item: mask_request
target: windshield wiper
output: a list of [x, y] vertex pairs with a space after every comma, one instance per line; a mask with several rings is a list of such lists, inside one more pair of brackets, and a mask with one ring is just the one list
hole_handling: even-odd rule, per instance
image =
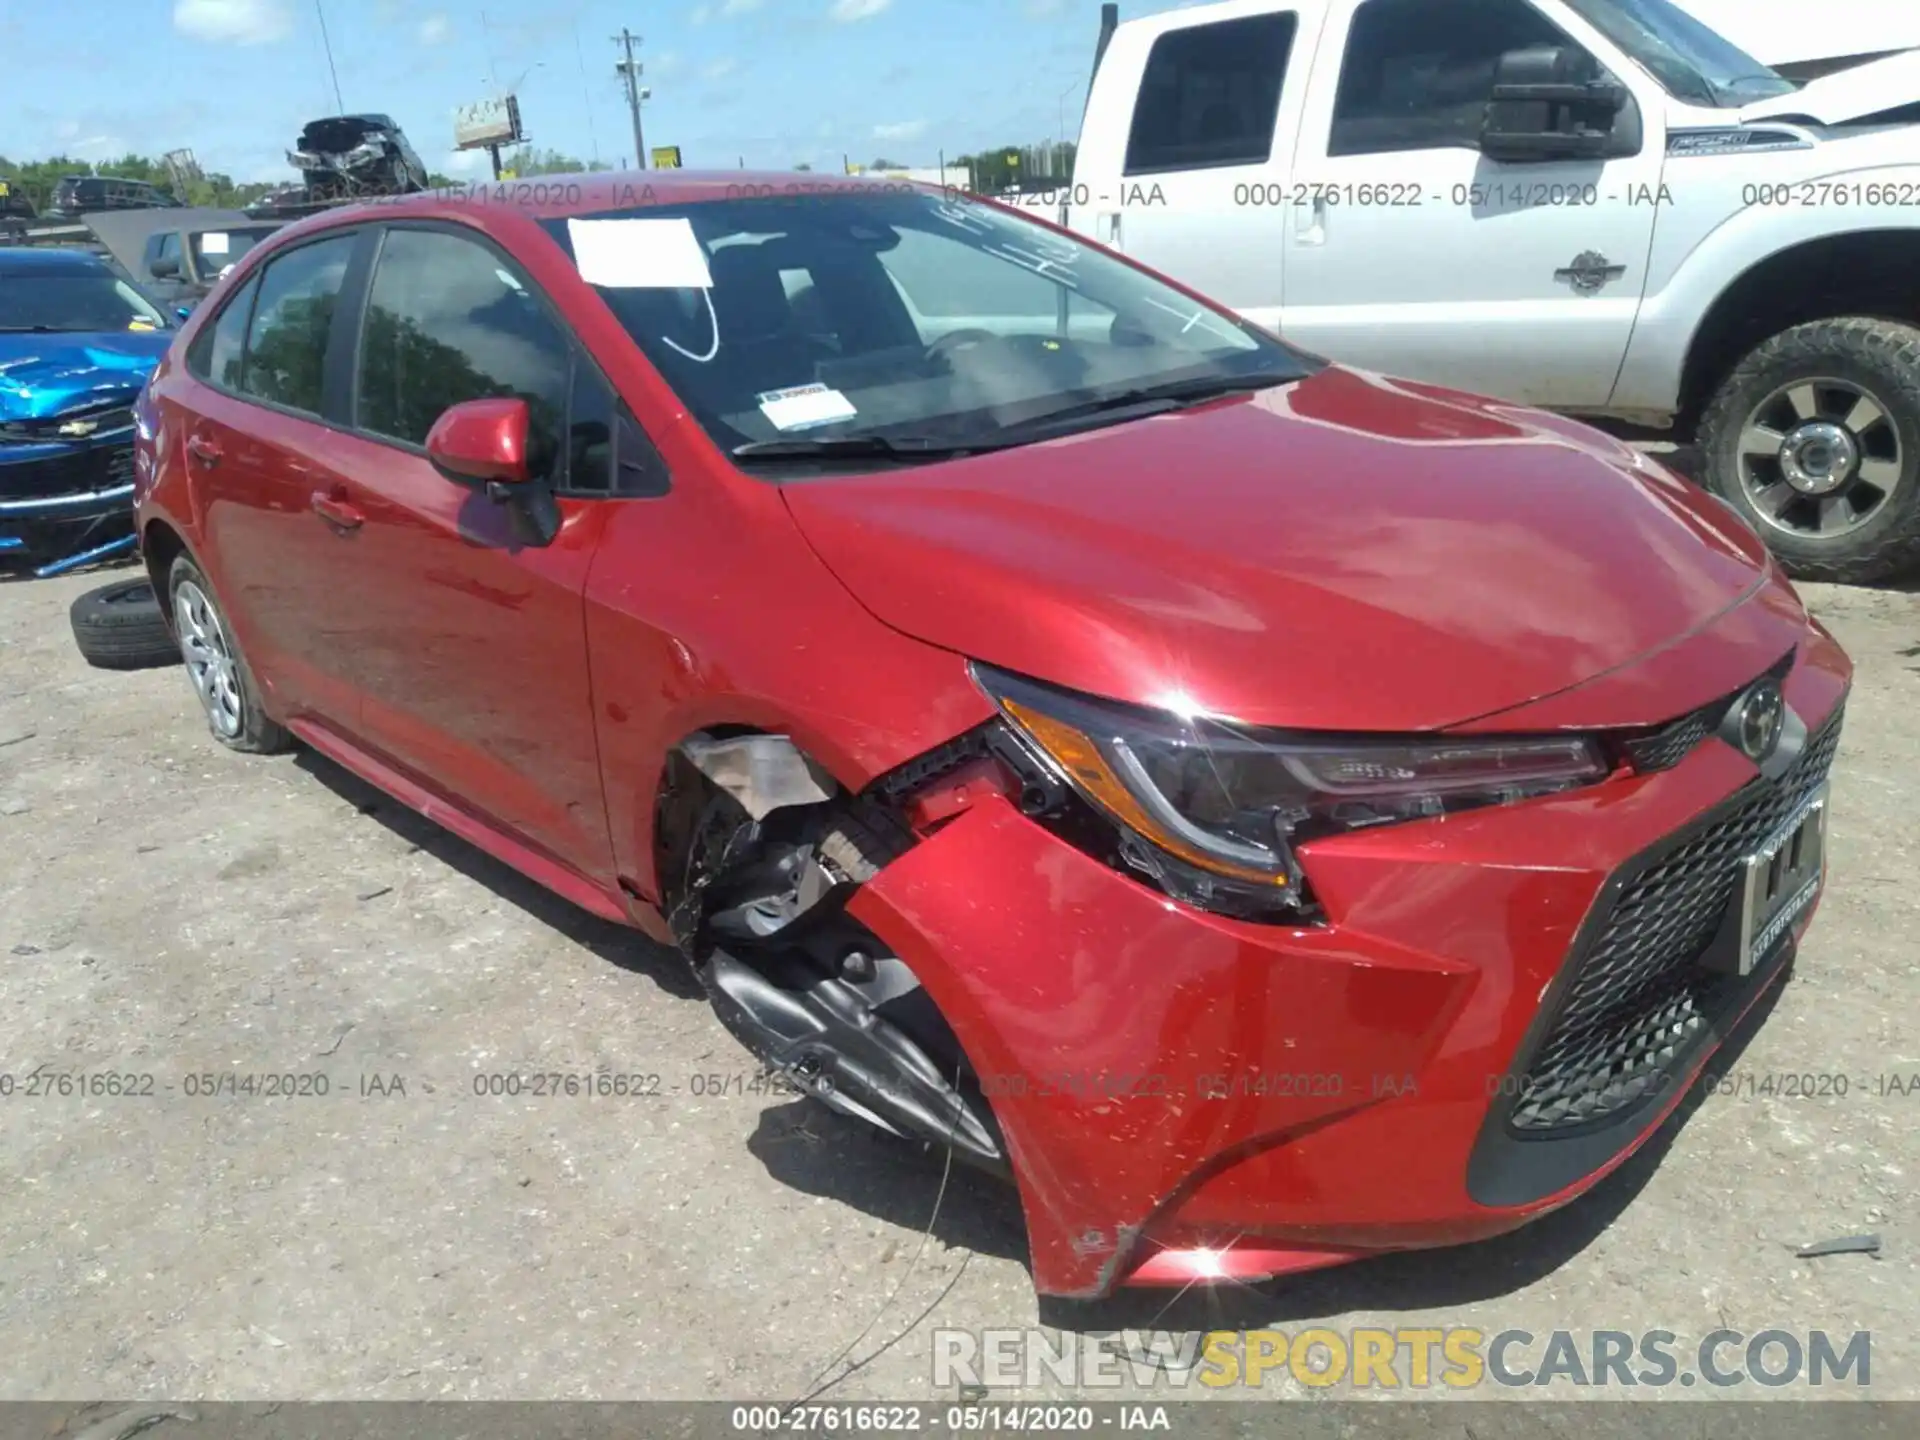
[[729, 453], [736, 459], [768, 460], [871, 457], [928, 461], [952, 458], [1001, 447], [996, 439], [964, 442], [950, 442], [922, 436], [889, 437], [876, 434], [857, 434], [842, 436], [780, 439], [750, 442], [734, 447]]
[[1016, 432], [1050, 428], [1059, 423], [1092, 416], [1131, 412], [1127, 418], [1144, 418], [1220, 398], [1247, 394], [1303, 378], [1295, 374], [1244, 376], [1217, 376], [1134, 387], [1038, 414], [1009, 428]]
[[44, 324], [13, 326], [0, 326], [0, 333], [61, 333], [55, 326]]

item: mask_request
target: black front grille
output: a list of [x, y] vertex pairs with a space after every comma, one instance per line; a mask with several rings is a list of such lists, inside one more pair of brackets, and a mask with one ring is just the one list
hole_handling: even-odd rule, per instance
[[1838, 707], [1807, 742], [1793, 768], [1777, 782], [1754, 781], [1730, 810], [1701, 827], [1624, 885], [1559, 1001], [1555, 1018], [1526, 1068], [1507, 1124], [1521, 1133], [1542, 1134], [1587, 1126], [1630, 1106], [1667, 1078], [1672, 1067], [1749, 983], [1746, 979], [1705, 969], [1696, 962], [1717, 934], [1740, 885], [1740, 860], [1781, 825], [1828, 774], [1838, 745], [1843, 714]]
[[1722, 701], [1697, 711], [1652, 732], [1626, 740], [1622, 743], [1635, 770], [1643, 773], [1671, 769], [1683, 759], [1717, 726], [1720, 713], [1726, 709], [1726, 702]]
[[32, 461], [6, 461], [4, 450], [0, 450], [0, 500], [42, 499], [71, 494], [83, 494], [132, 483], [134, 475], [134, 453], [131, 445], [99, 446]]
[[[1690, 713], [1656, 728], [1620, 736], [1620, 745], [1635, 770], [1644, 774], [1674, 768], [1707, 737], [1717, 729], [1745, 690], [1740, 691], [1723, 696]], [[1791, 651], [1764, 674], [1783, 682], [1792, 667], [1796, 652]]]
[[[55, 416], [0, 422], [0, 442], [27, 443], [54, 440], [76, 440], [111, 435], [120, 431], [129, 431], [134, 427], [133, 409], [124, 399], [107, 404], [64, 412]], [[91, 426], [83, 434], [77, 435], [64, 428], [77, 425]]]

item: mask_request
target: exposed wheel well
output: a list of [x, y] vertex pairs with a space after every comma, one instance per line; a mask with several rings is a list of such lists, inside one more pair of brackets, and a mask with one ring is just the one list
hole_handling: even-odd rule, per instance
[[1683, 376], [1680, 407], [1681, 427], [1690, 436], [1714, 394], [1739, 361], [1766, 339], [1796, 326], [1816, 320], [1855, 315], [1905, 321], [1920, 317], [1920, 265], [1915, 264], [1920, 231], [1900, 229], [1859, 232], [1809, 241], [1768, 258], [1741, 275], [1716, 299], [1693, 338]]
[[186, 549], [185, 543], [175, 530], [163, 521], [150, 521], [142, 533], [141, 553], [162, 613], [171, 625], [171, 598], [167, 588], [169, 574], [175, 561]]

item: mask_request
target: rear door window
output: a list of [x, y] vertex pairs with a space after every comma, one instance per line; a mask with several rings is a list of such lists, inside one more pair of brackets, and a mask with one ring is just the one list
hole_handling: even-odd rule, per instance
[[187, 353], [187, 366], [191, 374], [231, 391], [240, 389], [247, 331], [259, 283], [256, 277], [230, 299], [212, 323], [197, 334]]
[[1280, 95], [1298, 23], [1294, 13], [1278, 12], [1172, 30], [1155, 40], [1147, 61], [1131, 125], [1126, 160], [1127, 175], [1267, 162], [1271, 155]]
[[270, 260], [262, 271], [246, 341], [246, 354], [239, 389], [247, 395], [284, 408], [316, 415], [322, 412], [325, 364], [333, 314], [358, 235], [346, 233], [300, 246]]

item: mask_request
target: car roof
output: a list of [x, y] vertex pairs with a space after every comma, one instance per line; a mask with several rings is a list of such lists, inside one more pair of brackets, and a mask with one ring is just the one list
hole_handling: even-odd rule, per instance
[[0, 247], [0, 276], [17, 276], [66, 271], [70, 272], [99, 271], [111, 274], [113, 269], [95, 252], [54, 247]]
[[543, 220], [659, 205], [707, 203], [747, 198], [799, 198], [868, 192], [899, 192], [904, 186], [929, 194], [939, 193], [937, 186], [890, 177], [819, 175], [806, 172], [729, 170], [671, 170], [575, 173], [467, 185], [358, 202], [324, 210], [289, 225], [287, 234], [307, 235], [342, 224], [363, 223], [376, 218], [396, 219], [456, 215], [484, 215], [512, 211]]

